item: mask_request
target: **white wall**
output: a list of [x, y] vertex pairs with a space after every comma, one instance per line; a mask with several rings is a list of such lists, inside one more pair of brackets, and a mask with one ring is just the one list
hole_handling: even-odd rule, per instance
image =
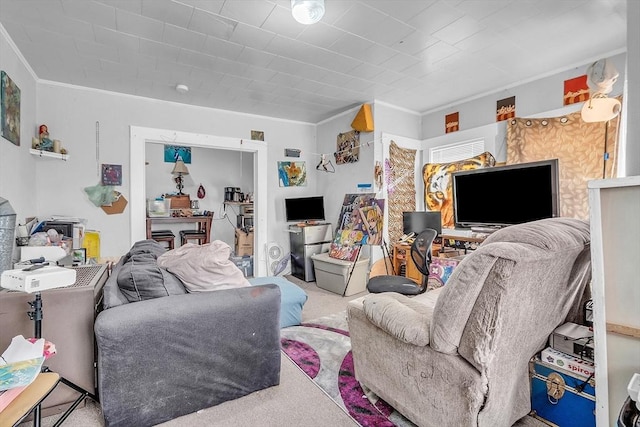
[[[36, 172], [37, 179], [43, 183], [36, 188], [37, 205], [35, 214], [42, 216], [57, 214], [79, 216], [88, 220], [88, 227], [101, 231], [101, 256], [119, 256], [130, 248], [129, 238], [131, 231], [129, 222], [130, 212], [128, 206], [123, 215], [108, 215], [89, 202], [82, 188], [99, 183], [97, 171], [100, 163], [123, 164], [123, 186], [115, 188], [129, 198], [130, 187], [143, 184], [130, 182], [130, 161], [129, 157], [130, 125], [189, 132], [198, 134], [250, 139], [250, 130], [261, 130], [265, 132], [265, 144], [268, 149], [268, 199], [273, 200], [281, 199], [287, 191], [278, 187], [277, 161], [283, 157], [284, 147], [294, 147], [306, 150], [315, 145], [315, 129], [314, 125], [165, 102], [101, 91], [43, 82], [39, 86], [38, 103], [40, 107], [37, 121], [47, 124], [52, 137], [60, 139], [71, 155], [68, 162], [41, 162]], [[267, 213], [269, 220], [268, 239], [280, 242], [288, 242], [282, 209], [277, 203], [269, 203]], [[157, 140], [161, 143], [174, 143], [174, 134], [169, 130]], [[96, 158], [96, 121], [100, 122], [99, 162]], [[224, 191], [222, 184], [207, 189], [211, 191]], [[167, 190], [174, 189], [168, 182]]]
[[33, 215], [36, 209], [36, 198], [34, 192], [36, 187], [42, 183], [37, 180], [33, 171], [39, 159], [29, 154], [31, 139], [36, 133], [38, 124], [36, 120], [36, 82], [32, 70], [26, 67], [20, 57], [16, 53], [14, 46], [8, 40], [4, 27], [0, 26], [0, 69], [6, 72], [20, 90], [21, 97], [20, 136], [20, 146], [16, 146], [8, 140], [0, 137], [0, 197], [8, 200], [16, 213], [16, 220], [23, 223], [25, 217]]
[[[430, 112], [423, 117], [422, 134], [423, 140], [445, 135], [445, 115], [455, 112], [459, 112], [460, 128], [458, 132], [496, 123], [496, 101], [513, 96], [516, 96], [516, 117], [529, 117], [544, 112], [556, 110], [563, 107], [563, 101], [564, 81], [585, 74], [588, 66], [592, 60], [571, 69], [560, 72], [538, 79], [508, 88], [474, 99]], [[620, 73], [620, 77], [614, 86], [610, 96], [622, 95], [626, 57], [626, 53], [614, 53], [610, 58]]]
[[640, 62], [640, 2], [636, 0], [627, 0], [627, 50], [628, 54], [626, 75], [627, 81], [626, 126], [626, 137], [628, 142], [626, 148], [626, 176], [640, 176], [640, 170]]

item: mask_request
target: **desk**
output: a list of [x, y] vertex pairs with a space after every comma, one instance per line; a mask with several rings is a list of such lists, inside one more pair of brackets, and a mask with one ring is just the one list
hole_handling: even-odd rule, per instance
[[202, 216], [180, 217], [146, 217], [146, 233], [147, 239], [152, 239], [151, 234], [152, 224], [166, 224], [189, 223], [196, 223], [199, 231], [204, 231], [206, 234], [206, 239], [204, 243], [210, 243], [210, 236], [212, 219], [212, 215], [206, 215], [208, 216], [200, 215]]

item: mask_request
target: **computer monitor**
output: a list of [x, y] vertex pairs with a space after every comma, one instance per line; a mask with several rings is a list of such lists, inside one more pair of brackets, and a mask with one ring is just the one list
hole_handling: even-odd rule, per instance
[[416, 236], [425, 229], [429, 228], [434, 229], [439, 236], [442, 232], [441, 211], [412, 211], [410, 212], [403, 212], [403, 233], [406, 234], [415, 233]]

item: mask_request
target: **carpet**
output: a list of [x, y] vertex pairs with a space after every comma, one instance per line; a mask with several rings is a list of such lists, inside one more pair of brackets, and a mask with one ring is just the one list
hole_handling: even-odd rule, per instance
[[[364, 390], [355, 377], [346, 311], [337, 313], [287, 328], [281, 329], [281, 345], [284, 353], [291, 360], [327, 394], [334, 402], [344, 410], [358, 423], [364, 427], [416, 427], [414, 424], [369, 390]], [[513, 427], [548, 427], [546, 423], [532, 416], [525, 416], [516, 422]]]
[[342, 312], [290, 327], [281, 330], [281, 345], [285, 354], [335, 402], [363, 427], [410, 427], [415, 426], [389, 405], [369, 391], [365, 391], [355, 378], [353, 360], [346, 316], [346, 311]]

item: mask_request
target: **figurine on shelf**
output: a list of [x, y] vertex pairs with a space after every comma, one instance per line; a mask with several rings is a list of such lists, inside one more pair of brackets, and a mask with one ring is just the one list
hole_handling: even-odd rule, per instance
[[43, 124], [39, 126], [39, 135], [40, 145], [39, 149], [44, 151], [48, 151], [53, 152], [54, 150], [54, 145], [53, 140], [50, 139], [48, 129], [46, 125]]

